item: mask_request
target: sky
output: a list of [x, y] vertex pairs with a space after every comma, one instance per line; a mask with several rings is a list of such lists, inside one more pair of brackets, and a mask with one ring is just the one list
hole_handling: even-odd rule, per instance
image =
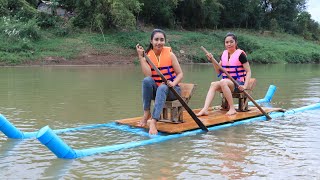
[[320, 23], [320, 0], [308, 0], [307, 5], [307, 11], [311, 14], [311, 18], [319, 23]]

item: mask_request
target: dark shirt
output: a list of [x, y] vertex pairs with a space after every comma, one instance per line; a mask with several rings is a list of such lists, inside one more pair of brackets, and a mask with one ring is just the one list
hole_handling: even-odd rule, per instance
[[[240, 57], [239, 55], [239, 61], [243, 64], [247, 62], [248, 62], [246, 55], [244, 53], [241, 53]], [[220, 62], [222, 58], [222, 54], [220, 57]], [[229, 60], [229, 57], [228, 58]]]

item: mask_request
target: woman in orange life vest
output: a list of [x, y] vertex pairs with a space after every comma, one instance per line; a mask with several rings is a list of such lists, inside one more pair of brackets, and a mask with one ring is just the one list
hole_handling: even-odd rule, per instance
[[[151, 60], [158, 68], [166, 78], [168, 82], [162, 82], [160, 77], [155, 70], [153, 70], [146, 60], [144, 56], [144, 48], [137, 43], [136, 47], [142, 71], [145, 76], [143, 80], [142, 87], [143, 106], [144, 112], [143, 118], [138, 125], [142, 127], [146, 125], [148, 120], [151, 118], [149, 126], [149, 134], [153, 135], [158, 133], [156, 125], [157, 122], [160, 118], [161, 113], [166, 100], [175, 100], [176, 98], [174, 94], [169, 90], [168, 86], [173, 87], [180, 95], [181, 91], [178, 83], [183, 79], [183, 74], [181, 68], [177, 59], [174, 53], [172, 53], [171, 48], [164, 46], [166, 41], [166, 36], [164, 31], [160, 29], [154, 29], [151, 35], [150, 44], [146, 51], [146, 53]], [[155, 100], [153, 113], [151, 115], [150, 108], [152, 98]]]
[[[251, 77], [251, 71], [249, 63], [246, 56], [245, 52], [237, 47], [237, 37], [232, 33], [228, 33], [225, 37], [224, 42], [226, 50], [222, 53], [221, 57], [221, 61], [218, 63], [239, 83], [240, 87], [236, 88], [234, 83], [223, 73], [221, 73], [218, 67], [214, 64], [214, 68], [216, 72], [220, 75], [222, 74], [222, 79], [220, 81], [212, 82], [208, 92], [206, 98], [204, 106], [200, 112], [195, 115], [199, 116], [208, 115], [208, 109], [214, 97], [216, 91], [222, 92], [227, 100], [230, 107], [226, 115], [232, 115], [236, 114], [236, 110], [235, 110], [232, 96], [232, 92], [237, 91], [243, 91], [247, 87]], [[211, 53], [207, 54], [207, 57], [209, 60], [214, 57]]]

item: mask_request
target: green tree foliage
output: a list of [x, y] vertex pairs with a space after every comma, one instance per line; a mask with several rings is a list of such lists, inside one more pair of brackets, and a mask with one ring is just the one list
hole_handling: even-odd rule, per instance
[[37, 8], [37, 6], [39, 2], [39, 0], [26, 0], [26, 2], [28, 2], [32, 7]]
[[11, 13], [11, 15], [15, 15], [18, 18], [23, 21], [27, 21], [32, 18], [37, 14], [37, 10], [32, 6], [25, 0], [8, 0], [7, 8], [8, 8]]
[[260, 29], [262, 24], [263, 14], [263, 9], [261, 5], [261, 0], [243, 0], [239, 1], [221, 0], [220, 2], [222, 3], [224, 8], [223, 7], [221, 18], [221, 25], [222, 27], [233, 28], [253, 28]]
[[175, 24], [175, 18], [174, 11], [176, 7], [178, 2], [175, 0], [160, 0], [162, 1], [156, 0], [140, 0], [140, 1], [143, 5], [142, 10], [141, 8], [141, 13], [139, 13], [139, 18], [147, 24], [153, 24], [160, 27], [173, 27]]
[[108, 3], [110, 3], [110, 12], [112, 17], [112, 21], [115, 26], [119, 28], [132, 29], [136, 24], [135, 20], [136, 21], [134, 13], [135, 14], [137, 14], [141, 9], [141, 3], [137, 0], [108, 0]]
[[75, 8], [77, 15], [74, 21], [73, 21], [76, 26], [83, 27], [89, 27], [97, 30], [106, 29], [113, 27], [116, 27], [122, 29], [127, 29], [134, 28], [136, 23], [135, 14], [139, 12], [142, 4], [137, 0], [79, 0], [76, 4]]
[[262, 3], [264, 7], [264, 9], [266, 13], [265, 15], [267, 24], [271, 25], [270, 24], [270, 20], [274, 19], [278, 22], [279, 26], [287, 32], [292, 33], [295, 27], [294, 21], [300, 12], [304, 11], [305, 9], [306, 0], [262, 0]]
[[297, 26], [296, 28], [296, 32], [294, 33], [302, 35], [305, 39], [314, 39], [319, 40], [319, 34], [320, 36], [319, 28], [318, 24], [313, 20], [311, 19], [311, 15], [307, 12], [301, 12], [296, 19], [295, 24]]
[[[214, 29], [223, 28], [240, 28], [266, 30], [270, 30], [273, 32], [284, 32], [302, 35], [307, 39], [319, 40], [319, 23], [312, 20], [310, 14], [305, 11], [306, 0], [205, 0], [51, 0], [54, 9], [61, 6], [74, 14], [68, 23], [80, 28], [88, 28], [91, 30], [102, 32], [109, 29], [117, 29], [124, 30], [135, 29], [138, 20], [144, 24], [152, 25], [164, 28], [185, 28], [189, 29], [206, 28]], [[17, 19], [25, 22], [33, 18], [37, 18], [38, 25], [43, 28], [64, 28], [64, 25], [61, 26], [61, 21], [57, 18], [38, 13], [36, 7], [39, 0], [0, 0], [0, 16], [13, 16]]]
[[220, 10], [223, 6], [217, 1], [219, 0], [182, 0], [184, 1], [180, 1], [177, 7], [176, 12], [177, 21], [181, 24], [181, 26], [189, 28], [215, 28], [219, 25]]
[[0, 0], [0, 16], [4, 16], [8, 15], [9, 12], [7, 8], [8, 6], [8, 1], [6, 0]]
[[76, 7], [76, 5], [78, 1], [76, 0], [57, 0], [57, 1], [59, 4], [60, 5], [69, 11], [74, 11]]

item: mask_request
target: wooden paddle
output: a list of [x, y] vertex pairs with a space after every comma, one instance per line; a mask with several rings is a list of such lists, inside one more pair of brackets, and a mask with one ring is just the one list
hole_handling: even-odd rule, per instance
[[[182, 105], [187, 111], [193, 119], [202, 130], [207, 132], [208, 130], [207, 128], [201, 121], [194, 113], [187, 104], [177, 92], [173, 87], [168, 86], [169, 88], [173, 93]], [[144, 57], [145, 57], [147, 61], [158, 74], [161, 78], [164, 83], [167, 83], [167, 80], [164, 76], [160, 71], [153, 63], [149, 58], [145, 52], [144, 53]]]
[[[239, 87], [239, 85], [237, 81], [224, 69], [221, 66], [214, 58], [211, 58], [212, 63], [213, 63], [219, 67], [219, 70], [226, 74], [229, 79], [234, 83], [236, 87]], [[268, 120], [272, 119], [256, 102], [245, 90], [243, 92], [252, 102], [267, 118]], [[207, 54], [210, 53], [202, 46], [201, 45], [201, 49]]]

